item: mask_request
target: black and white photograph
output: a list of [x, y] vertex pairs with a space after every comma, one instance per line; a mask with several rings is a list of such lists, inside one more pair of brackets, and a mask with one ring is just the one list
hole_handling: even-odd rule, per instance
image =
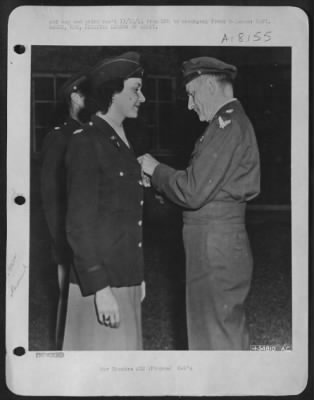
[[[273, 350], [292, 349], [291, 312], [291, 177], [290, 173], [291, 131], [291, 47], [236, 48], [155, 46], [151, 47], [36, 47], [32, 48], [32, 116], [30, 274], [29, 348], [33, 350], [62, 350], [65, 319], [68, 285], [70, 280], [69, 325], [72, 309], [86, 309], [75, 302], [91, 300], [85, 316], [77, 311], [74, 330], [67, 339], [76, 350], [256, 350], [260, 345]], [[95, 145], [88, 151], [84, 136], [103, 115], [101, 108], [79, 118], [80, 106], [90, 107], [97, 93], [89, 93], [87, 79], [105, 81], [110, 88], [116, 72], [133, 78], [135, 90], [140, 90], [130, 106], [136, 110], [126, 110], [125, 136], [117, 129], [107, 131], [109, 149], [100, 149], [99, 164], [105, 159], [106, 165], [98, 165]], [[107, 286], [118, 287], [140, 286], [145, 281], [147, 296], [142, 302], [142, 322], [135, 332], [126, 332], [121, 340], [119, 333], [124, 325], [122, 314], [120, 327], [105, 326], [98, 321], [98, 309], [94, 302], [94, 294]], [[181, 69], [184, 62], [188, 62], [186, 75], [196, 81], [213, 73], [226, 79], [238, 69], [230, 94], [223, 94], [221, 103], [208, 104], [196, 93], [189, 98]], [[231, 138], [212, 139], [197, 160], [191, 154], [207, 136], [208, 122], [213, 119], [215, 132], [232, 132], [234, 113], [239, 113], [236, 129], [251, 130], [243, 144], [229, 142]], [[147, 153], [152, 154], [157, 161], [172, 168], [158, 182], [142, 186], [139, 158]], [[59, 103], [56, 97], [62, 89], [71, 100], [64, 100], [69, 111], [58, 120], [50, 122]], [[87, 245], [93, 236], [101, 241], [99, 259]], [[183, 246], [182, 229], [188, 229], [190, 217], [195, 227]], [[94, 278], [85, 276], [98, 264], [109, 271], [97, 271]], [[118, 342], [107, 346], [106, 332], [120, 338]], [[71, 226], [83, 226], [79, 237], [71, 237]], [[186, 305], [186, 286], [197, 291]], [[183, 247], [190, 245], [192, 253], [188, 261]], [[72, 168], [71, 163], [77, 163], [69, 178], [63, 168]], [[102, 318], [118, 318], [109, 309]], [[108, 123], [118, 127], [118, 120], [108, 116]], [[72, 291], [79, 289], [78, 300], [72, 300]], [[69, 217], [69, 232], [66, 232], [66, 209]], [[90, 77], [79, 72], [91, 68]], [[125, 337], [135, 340], [133, 345], [123, 341]], [[103, 226], [95, 226], [103, 216], [105, 212]], [[123, 140], [127, 140], [132, 150], [126, 149]], [[71, 153], [71, 135], [76, 159]], [[138, 319], [136, 311], [125, 311]], [[123, 158], [132, 156], [131, 165]], [[216, 114], [225, 105], [223, 115]], [[210, 185], [211, 176], [218, 180]], [[86, 64], [93, 59], [96, 66]], [[84, 150], [80, 159], [80, 145]], [[190, 326], [191, 338], [186, 334]], [[251, 256], [245, 261], [244, 253]], [[213, 239], [217, 247], [211, 248]], [[237, 146], [242, 146], [234, 156]]]
[[[22, 316], [18, 324], [7, 318], [7, 343], [13, 356], [7, 357], [7, 384], [16, 394], [47, 395], [143, 395], [296, 394], [306, 385], [307, 329], [307, 216], [308, 133], [307, 18], [299, 9], [262, 7], [259, 12], [249, 7], [181, 7], [175, 13], [173, 7], [22, 7], [12, 16], [9, 43], [15, 44], [9, 63], [8, 102], [26, 102], [19, 117], [8, 114], [8, 165], [12, 165], [8, 178], [9, 220], [7, 266], [7, 309], [12, 316], [18, 309]], [[247, 376], [255, 377], [262, 373], [266, 377], [260, 385], [247, 384]], [[25, 21], [42, 17], [26, 35]], [[31, 388], [32, 376], [40, 372], [43, 383]], [[229, 387], [223, 387], [223, 371], [231, 377]], [[293, 20], [296, 36], [285, 35]], [[53, 370], [54, 380], [65, 378], [56, 388], [50, 380]], [[21, 373], [26, 377], [17, 383], [14, 377]], [[244, 366], [237, 380], [231, 376]], [[208, 372], [214, 375], [212, 381], [207, 381]], [[121, 389], [114, 385], [123, 382]]]

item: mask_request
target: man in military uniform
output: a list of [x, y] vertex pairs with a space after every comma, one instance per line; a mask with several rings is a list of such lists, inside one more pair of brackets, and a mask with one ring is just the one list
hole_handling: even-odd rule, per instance
[[150, 176], [153, 187], [177, 204], [183, 207], [183, 235], [186, 257], [186, 290], [188, 341], [190, 350], [245, 350], [249, 348], [249, 337], [244, 309], [244, 302], [250, 288], [253, 262], [245, 225], [245, 216], [246, 202], [257, 196], [260, 190], [260, 170], [259, 153], [253, 128], [239, 101], [233, 95], [233, 82], [237, 73], [237, 67], [210, 57], [198, 57], [183, 63], [183, 76], [188, 99], [188, 109], [196, 112], [200, 120], [208, 122], [206, 129], [196, 144], [188, 166], [185, 170], [176, 170], [164, 164], [160, 163], [147, 153], [139, 159], [144, 172]]
[[72, 264], [72, 251], [66, 238], [65, 224], [66, 212], [66, 182], [65, 155], [69, 140], [74, 130], [81, 126], [81, 113], [84, 108], [88, 85], [85, 73], [79, 73], [67, 80], [60, 90], [60, 109], [57, 111], [64, 114], [65, 121], [60, 125], [56, 126], [47, 135], [43, 144], [42, 157], [41, 182], [42, 203], [52, 243], [53, 258], [58, 267], [57, 275], [58, 273], [59, 296], [56, 323], [56, 348], [61, 349], [62, 345], [66, 303], [69, 278], [70, 265]]

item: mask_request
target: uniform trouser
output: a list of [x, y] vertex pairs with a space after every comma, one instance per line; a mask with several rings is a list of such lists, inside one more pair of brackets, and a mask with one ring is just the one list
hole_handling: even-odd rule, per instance
[[111, 288], [119, 306], [120, 324], [118, 328], [113, 328], [100, 324], [97, 318], [94, 299], [94, 295], [83, 297], [77, 284], [70, 283], [67, 314], [65, 328], [65, 334], [63, 350], [128, 350], [142, 350], [141, 305], [141, 285], [135, 286], [116, 288]]
[[249, 243], [244, 224], [237, 224], [229, 226], [225, 224], [209, 224], [200, 225], [194, 224], [185, 224], [183, 230], [187, 269], [186, 299], [187, 303], [187, 316], [188, 342], [190, 350], [247, 350], [249, 346], [249, 336], [245, 316], [244, 303], [250, 287], [253, 262]]

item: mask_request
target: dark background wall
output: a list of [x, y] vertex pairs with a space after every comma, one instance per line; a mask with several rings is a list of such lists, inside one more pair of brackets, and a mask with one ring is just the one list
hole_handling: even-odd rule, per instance
[[290, 205], [291, 99], [291, 49], [287, 47], [188, 47], [170, 46], [130, 47], [32, 46], [32, 151], [34, 167], [36, 167], [36, 156], [40, 151], [42, 140], [49, 128], [55, 102], [56, 91], [68, 76], [82, 69], [93, 65], [104, 57], [120, 54], [125, 51], [134, 50], [140, 52], [145, 69], [143, 92], [146, 97], [146, 102], [143, 106], [138, 121], [130, 121], [131, 137], [138, 154], [148, 151], [152, 152], [156, 157], [177, 167], [185, 167], [195, 140], [206, 126], [198, 120], [196, 113], [187, 110], [187, 98], [181, 82], [181, 65], [184, 60], [203, 55], [213, 56], [236, 65], [239, 71], [235, 86], [235, 95], [242, 103], [255, 128], [261, 155], [262, 177], [262, 193], [252, 204]]
[[[141, 53], [146, 72], [143, 84], [143, 91], [146, 97], [137, 120], [130, 120], [131, 138], [137, 153], [150, 151], [160, 159], [178, 167], [184, 167], [187, 163], [195, 140], [207, 126], [199, 122], [197, 114], [187, 110], [187, 98], [182, 82], [181, 65], [184, 60], [201, 55], [210, 55], [237, 65], [239, 72], [235, 87], [235, 94], [243, 104], [254, 125], [261, 154], [262, 170], [262, 194], [252, 202], [247, 214], [247, 226], [255, 261], [251, 295], [247, 303], [250, 328], [252, 332], [252, 343], [270, 343], [291, 345], [291, 227], [289, 207], [290, 203], [290, 175], [291, 63], [291, 48], [233, 47], [156, 47], [132, 47]], [[110, 47], [32, 47], [32, 171], [31, 178], [30, 315], [29, 345], [31, 349], [52, 349], [57, 288], [56, 271], [50, 257], [50, 241], [41, 205], [39, 180], [40, 164], [39, 153], [43, 137], [47, 134], [56, 100], [57, 89], [68, 76], [81, 69], [94, 64], [104, 57], [119, 54], [132, 48]], [[186, 349], [185, 302], [185, 262], [182, 238], [182, 228], [181, 209], [168, 201], [163, 204], [158, 202], [152, 189], [146, 189], [144, 193], [143, 238], [145, 262], [145, 277], [148, 295], [143, 306], [143, 330], [146, 350]], [[278, 207], [288, 212], [277, 212]], [[269, 211], [269, 206], [275, 208], [275, 212]]]

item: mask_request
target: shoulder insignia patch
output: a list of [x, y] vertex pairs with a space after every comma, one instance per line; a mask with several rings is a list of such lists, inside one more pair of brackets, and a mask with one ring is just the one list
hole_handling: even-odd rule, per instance
[[82, 130], [84, 129], [78, 129], [74, 131], [73, 134], [77, 134], [84, 131]]
[[231, 123], [231, 120], [223, 120], [221, 116], [219, 116], [218, 119], [219, 126], [222, 130], [223, 129]]

